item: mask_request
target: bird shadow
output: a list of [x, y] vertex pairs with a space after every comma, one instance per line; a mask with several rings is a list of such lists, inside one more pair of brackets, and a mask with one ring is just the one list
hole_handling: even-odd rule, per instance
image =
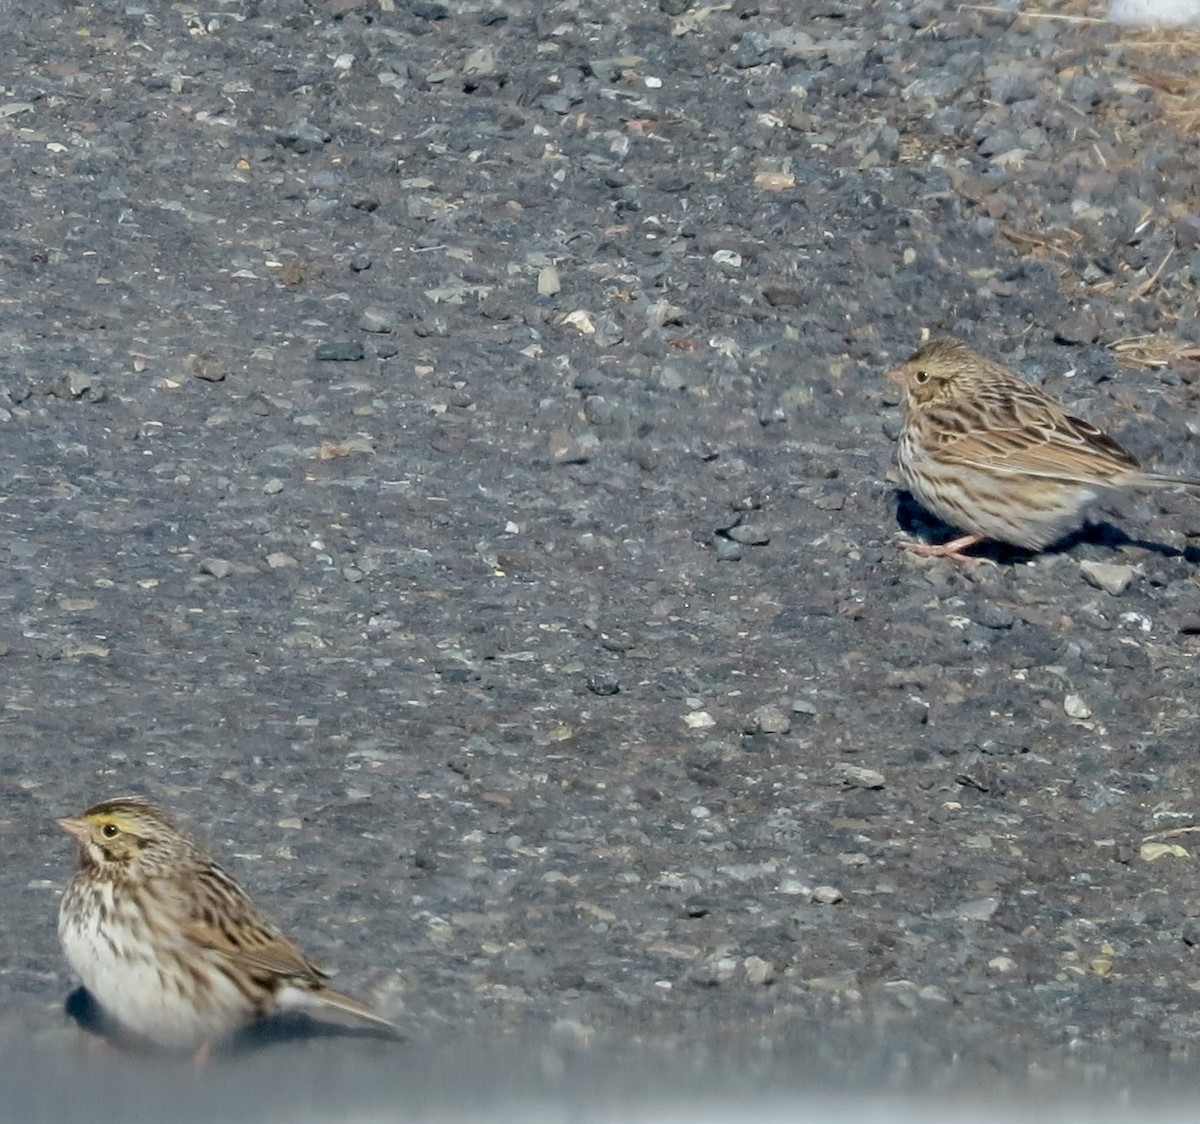
[[283, 1012], [260, 1020], [238, 1032], [230, 1039], [227, 1047], [231, 1052], [246, 1053], [291, 1043], [323, 1039], [362, 1040], [381, 1042], [404, 1042], [404, 1036], [397, 1031], [374, 1025], [352, 1025], [315, 1018], [304, 1012]]
[[[280, 1012], [266, 1017], [236, 1032], [220, 1043], [215, 1053], [221, 1056], [247, 1056], [275, 1047], [324, 1039], [351, 1039], [393, 1043], [405, 1041], [404, 1035], [381, 1026], [345, 1024], [337, 1021], [314, 1018], [305, 1012]], [[105, 1011], [84, 986], [73, 989], [64, 1002], [64, 1011], [83, 1031], [97, 1039], [124, 1051], [156, 1054], [171, 1053], [139, 1040], [131, 1039]]]
[[[1029, 561], [1039, 555], [1055, 555], [1068, 553], [1080, 545], [1090, 545], [1113, 551], [1129, 547], [1168, 558], [1180, 558], [1193, 565], [1200, 565], [1200, 546], [1188, 546], [1181, 550], [1164, 543], [1132, 537], [1113, 524], [1102, 519], [1088, 523], [1040, 551], [1033, 551], [1000, 543], [985, 541], [969, 549], [971, 557], [1011, 565]], [[897, 490], [897, 523], [905, 534], [925, 542], [940, 542], [955, 538], [962, 532], [932, 515], [907, 491]]]

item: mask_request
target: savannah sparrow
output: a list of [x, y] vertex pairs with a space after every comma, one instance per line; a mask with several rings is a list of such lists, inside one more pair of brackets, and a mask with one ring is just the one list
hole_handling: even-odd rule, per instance
[[328, 977], [256, 907], [242, 888], [156, 807], [144, 798], [129, 796], [103, 802], [78, 815], [56, 822], [79, 842], [79, 865], [60, 902], [59, 935], [67, 958], [93, 997], [127, 1033], [162, 1047], [206, 1050], [211, 1043], [265, 1015], [285, 1010], [331, 1007], [393, 1029], [395, 1025], [365, 1006], [327, 987]]
[[955, 339], [936, 339], [925, 344], [887, 377], [903, 390], [903, 420], [896, 460], [905, 485], [928, 511], [966, 534], [942, 545], [904, 544], [904, 548], [920, 555], [968, 558], [962, 551], [988, 539], [1035, 551], [1049, 546], [1083, 524], [1090, 504], [1107, 491], [1128, 487], [1200, 486], [1200, 479], [1174, 477], [1142, 471], [1135, 457], [1096, 427], [1068, 413], [1048, 395]]

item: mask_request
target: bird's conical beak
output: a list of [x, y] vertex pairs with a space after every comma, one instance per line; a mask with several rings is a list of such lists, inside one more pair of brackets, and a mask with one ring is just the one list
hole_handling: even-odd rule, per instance
[[60, 818], [55, 821], [61, 828], [81, 843], [85, 842], [89, 835], [89, 827], [86, 821], [81, 818]]
[[905, 387], [905, 381], [902, 368], [897, 367], [887, 372], [886, 377], [888, 381], [901, 388]]

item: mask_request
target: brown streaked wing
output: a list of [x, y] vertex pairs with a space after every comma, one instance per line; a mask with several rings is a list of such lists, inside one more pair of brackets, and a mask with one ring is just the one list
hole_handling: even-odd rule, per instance
[[968, 406], [962, 401], [950, 407], [930, 409], [926, 418], [934, 455], [943, 461], [994, 471], [1004, 471], [1088, 483], [1104, 483], [1124, 473], [1139, 471], [1138, 461], [1119, 444], [1090, 423], [1065, 413], [1036, 388], [1026, 386], [1021, 394], [981, 395], [977, 405]]
[[329, 977], [307, 959], [299, 947], [288, 938], [267, 918], [263, 915], [237, 883], [215, 864], [195, 876], [201, 885], [192, 895], [191, 916], [185, 930], [188, 938], [205, 948], [227, 957], [236, 967], [281, 978], [305, 980], [315, 985], [323, 985]]

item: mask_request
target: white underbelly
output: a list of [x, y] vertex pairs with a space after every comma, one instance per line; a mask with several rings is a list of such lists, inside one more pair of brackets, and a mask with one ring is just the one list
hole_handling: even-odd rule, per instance
[[107, 926], [104, 938], [78, 925], [60, 921], [60, 936], [67, 958], [89, 992], [111, 1018], [128, 1031], [163, 1047], [194, 1048], [239, 1028], [254, 1017], [254, 1008], [226, 974], [205, 959], [205, 950], [192, 947], [189, 958], [193, 971], [181, 969], [178, 958], [179, 948], [165, 948], [161, 958], [149, 958], [130, 941], [112, 939], [113, 925]]

